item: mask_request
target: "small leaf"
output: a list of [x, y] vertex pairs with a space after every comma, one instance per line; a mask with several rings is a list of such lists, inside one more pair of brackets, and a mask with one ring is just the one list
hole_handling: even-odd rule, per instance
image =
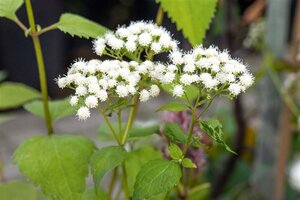
[[178, 0], [174, 2], [173, 0], [155, 0], [161, 3], [163, 10], [167, 12], [173, 23], [175, 23], [178, 30], [182, 30], [184, 36], [188, 39], [190, 43], [194, 46], [198, 44], [201, 44], [207, 30], [212, 19], [214, 15], [217, 2], [217, 0]]
[[214, 119], [209, 119], [211, 120], [206, 120], [200, 121], [199, 126], [200, 124], [200, 128], [204, 130], [207, 134], [209, 136], [218, 144], [219, 144], [225, 148], [228, 151], [232, 153], [237, 154], [232, 150], [229, 148], [225, 142], [223, 135], [222, 125], [218, 120]]
[[188, 108], [188, 105], [184, 104], [186, 103], [181, 102], [177, 102], [173, 101], [175, 102], [170, 102], [158, 109], [157, 111], [162, 111], [166, 110], [175, 112], [182, 111]]
[[9, 82], [5, 82], [1, 84], [0, 85], [0, 110], [15, 108], [20, 106], [29, 101], [40, 98], [41, 97], [40, 93], [36, 90], [24, 84], [20, 83]]
[[129, 152], [129, 154], [125, 161], [125, 165], [126, 167], [128, 184], [130, 195], [134, 194], [133, 193], [134, 184], [136, 181], [136, 177], [142, 166], [151, 160], [162, 158], [161, 152], [156, 150], [149, 146], [145, 146], [131, 152]]
[[159, 127], [158, 125], [142, 126], [134, 125], [129, 131], [129, 138], [145, 137], [159, 132]]
[[169, 143], [168, 150], [170, 155], [172, 159], [177, 160], [182, 159], [183, 155], [183, 152], [182, 151], [176, 144], [172, 143], [170, 145]]
[[137, 200], [149, 198], [156, 195], [166, 192], [170, 191], [175, 185], [177, 185], [182, 175], [181, 170], [179, 164], [175, 162], [162, 159], [158, 159], [149, 162], [142, 167], [137, 177], [136, 182], [134, 186], [133, 200]]
[[0, 185], [0, 194], [1, 200], [18, 200], [22, 199], [31, 200], [37, 200], [37, 192], [34, 186], [19, 180], [14, 180]]
[[188, 158], [184, 158], [182, 161], [182, 163], [181, 163], [183, 167], [188, 168], [197, 168], [196, 164], [195, 163], [194, 164], [192, 160]]
[[88, 165], [90, 157], [95, 148], [93, 142], [83, 136], [63, 135], [59, 135], [55, 134], [50, 136], [34, 136], [24, 141], [16, 150], [13, 157], [19, 168], [19, 170], [35, 184], [40, 186], [44, 193], [44, 194], [49, 195], [54, 199], [72, 199], [76, 200], [82, 199], [82, 195], [85, 190], [85, 179], [88, 174]]
[[0, 17], [5, 17], [12, 20], [15, 20], [16, 18], [15, 12], [19, 9], [19, 7], [23, 4], [24, 0], [1, 0], [0, 3]]
[[186, 142], [187, 138], [187, 136], [180, 126], [176, 123], [168, 122], [170, 123], [166, 123], [164, 127], [164, 131], [163, 132], [166, 137], [170, 140], [170, 142], [176, 143], [183, 144]]
[[98, 188], [101, 181], [104, 175], [109, 171], [121, 164], [126, 157], [127, 156], [127, 152], [122, 147], [116, 146], [108, 146], [110, 147], [105, 147], [94, 152], [94, 153], [91, 158], [91, 165], [93, 178], [94, 180], [95, 188]]
[[109, 30], [101, 25], [87, 19], [78, 15], [69, 13], [64, 13], [60, 18], [59, 22], [55, 24], [55, 28], [56, 27], [62, 31], [71, 35], [72, 36], [76, 35], [75, 36], [87, 38], [95, 38], [102, 35]]
[[[69, 98], [64, 98], [66, 99], [59, 100], [49, 101], [49, 108], [52, 120], [54, 122], [64, 117], [70, 116], [76, 113], [77, 112], [77, 108], [76, 107], [72, 107], [69, 103]], [[43, 103], [41, 100], [35, 100], [24, 105], [24, 109], [28, 110], [27, 111], [32, 113], [40, 117], [44, 118], [44, 114]]]

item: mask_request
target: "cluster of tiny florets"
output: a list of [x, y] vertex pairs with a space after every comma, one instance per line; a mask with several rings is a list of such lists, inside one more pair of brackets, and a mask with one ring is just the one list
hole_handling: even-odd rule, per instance
[[227, 51], [221, 51], [215, 47], [203, 48], [201, 45], [189, 53], [184, 54], [179, 51], [174, 51], [170, 54], [171, 66], [175, 65], [181, 73], [178, 73], [178, 80], [177, 84], [174, 84], [173, 95], [180, 97], [184, 94], [184, 86], [193, 85], [206, 90], [206, 93], [210, 93], [210, 91], [217, 91], [226, 93], [227, 91], [232, 96], [236, 96], [240, 93], [245, 91], [249, 87], [253, 84], [253, 77], [248, 71], [247, 67], [243, 63], [238, 60], [231, 58]]
[[114, 33], [110, 32], [106, 34], [102, 37], [97, 38], [94, 42], [94, 51], [100, 56], [104, 54], [113, 55], [118, 58], [122, 57], [124, 52], [137, 53], [143, 51], [147, 53], [157, 54], [165, 52], [171, 50], [177, 49], [177, 41], [172, 39], [170, 33], [163, 28], [156, 25], [152, 23], [146, 22], [135, 22], [126, 27], [123, 26], [118, 28]]

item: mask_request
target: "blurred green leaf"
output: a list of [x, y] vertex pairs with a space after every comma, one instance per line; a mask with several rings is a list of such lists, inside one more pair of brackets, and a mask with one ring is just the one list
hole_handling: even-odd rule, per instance
[[40, 93], [36, 90], [24, 84], [20, 83], [9, 82], [5, 82], [0, 84], [0, 110], [15, 108], [20, 106], [29, 101], [36, 99], [41, 98], [41, 97]]
[[75, 36], [87, 38], [94, 38], [98, 37], [102, 35], [108, 31], [108, 29], [101, 25], [87, 19], [78, 15], [69, 13], [64, 13], [66, 14], [62, 14], [60, 18], [58, 23], [55, 24], [55, 28], [56, 27], [60, 30], [71, 35], [71, 36]]
[[163, 111], [168, 110], [166, 111], [171, 111], [175, 112], [182, 111], [188, 108], [188, 105], [184, 104], [186, 103], [180, 102], [172, 101], [174, 102], [170, 102], [159, 108], [157, 111]]
[[108, 195], [102, 188], [98, 188], [96, 193], [94, 189], [95, 188], [89, 188], [84, 192], [83, 196], [83, 200], [109, 200], [109, 196]]
[[187, 139], [187, 135], [186, 134], [181, 127], [181, 126], [176, 123], [168, 122], [170, 123], [166, 123], [164, 127], [163, 134], [168, 138], [170, 142], [176, 143], [183, 144], [185, 143]]
[[157, 125], [151, 125], [143, 126], [135, 124], [129, 131], [129, 138], [131, 138], [144, 137], [149, 136], [153, 134], [159, 133], [159, 126]]
[[127, 153], [123, 147], [117, 146], [108, 146], [110, 147], [105, 147], [94, 152], [94, 153], [91, 158], [91, 166], [93, 178], [94, 180], [95, 188], [98, 188], [101, 181], [105, 174], [109, 171], [121, 164], [124, 159], [126, 158], [127, 154]]
[[[65, 99], [50, 101], [49, 102], [49, 108], [52, 120], [54, 122], [64, 117], [70, 116], [75, 114], [77, 111], [77, 107], [72, 107], [69, 102], [69, 98], [65, 98]], [[24, 105], [24, 109], [25, 109], [29, 112], [38, 116], [44, 118], [44, 114], [43, 103], [41, 100], [35, 100]]]
[[50, 136], [35, 136], [27, 139], [18, 147], [14, 154], [13, 159], [18, 166], [20, 171], [34, 183], [34, 184], [39, 185], [45, 194], [50, 196], [54, 199], [82, 199], [82, 195], [85, 190], [85, 179], [88, 174], [88, 168], [89, 160], [95, 148], [93, 142], [87, 138], [82, 136], [62, 135], [55, 134]]
[[193, 46], [201, 44], [205, 35], [206, 31], [209, 27], [209, 25], [214, 15], [217, 3], [217, 0], [159, 0], [155, 0], [161, 4], [163, 10], [167, 12], [169, 17], [171, 18], [171, 21], [175, 23], [178, 30], [182, 30], [183, 34], [189, 41]]
[[133, 192], [133, 189], [136, 178], [136, 177], [142, 166], [151, 160], [162, 158], [161, 152], [156, 150], [149, 146], [145, 146], [131, 152], [129, 152], [129, 154], [125, 161], [125, 164], [128, 177], [127, 176], [130, 194], [134, 193]]
[[16, 18], [15, 12], [19, 9], [19, 7], [23, 4], [24, 0], [1, 0], [0, 3], [0, 17], [5, 17], [12, 20], [15, 20]]
[[38, 197], [37, 192], [34, 186], [25, 182], [17, 180], [14, 180], [0, 185], [0, 199], [3, 200], [19, 200], [23, 199], [30, 200], [38, 200], [37, 195]]
[[188, 168], [197, 168], [196, 164], [195, 163], [194, 164], [192, 160], [188, 158], [184, 158], [182, 161], [182, 163], [181, 163], [183, 167]]
[[174, 143], [170, 143], [168, 147], [168, 150], [170, 155], [172, 159], [177, 160], [182, 159], [183, 155], [183, 153], [181, 149], [175, 144]]
[[203, 184], [196, 186], [189, 191], [187, 200], [204, 200], [209, 199], [211, 186], [210, 185], [209, 183], [203, 183]]

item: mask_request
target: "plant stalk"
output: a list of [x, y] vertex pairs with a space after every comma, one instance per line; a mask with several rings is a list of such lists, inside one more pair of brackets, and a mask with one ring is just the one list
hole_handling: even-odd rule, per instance
[[129, 131], [134, 119], [137, 106], [137, 99], [135, 98], [133, 98], [132, 102], [133, 104], [130, 110], [130, 111], [126, 127], [123, 137], [121, 141], [121, 145], [124, 145], [128, 136]]
[[38, 67], [40, 84], [42, 95], [44, 112], [45, 116], [45, 122], [47, 127], [48, 135], [54, 134], [53, 133], [52, 121], [49, 109], [48, 98], [47, 80], [46, 77], [45, 66], [41, 47], [39, 38], [37, 33], [36, 26], [33, 13], [31, 2], [30, 0], [25, 0], [25, 2], [27, 13], [29, 23], [31, 31], [31, 36], [33, 41], [36, 57]]
[[130, 200], [130, 197], [128, 184], [127, 175], [125, 163], [123, 161], [122, 165], [123, 181], [124, 192], [125, 198], [126, 200]]

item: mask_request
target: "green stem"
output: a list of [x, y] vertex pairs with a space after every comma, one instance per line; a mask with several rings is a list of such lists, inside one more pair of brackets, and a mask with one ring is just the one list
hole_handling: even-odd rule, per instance
[[123, 161], [122, 166], [123, 182], [124, 192], [125, 198], [126, 200], [130, 200], [130, 197], [128, 184], [127, 175], [125, 163]]
[[112, 177], [109, 187], [109, 193], [108, 191], [109, 199], [112, 200], [113, 200], [113, 192], [116, 181], [118, 168], [116, 167], [113, 171]]
[[137, 106], [137, 99], [135, 98], [133, 98], [132, 102], [133, 104], [130, 110], [130, 111], [126, 127], [123, 137], [121, 141], [121, 145], [124, 145], [128, 136], [129, 131], [131, 126], [134, 119]]
[[121, 143], [113, 127], [112, 126], [112, 125], [104, 112], [99, 105], [98, 108], [99, 111], [102, 115], [110, 129], [115, 140], [117, 141], [118, 145], [121, 145]]
[[27, 12], [28, 20], [30, 25], [31, 31], [31, 36], [33, 41], [38, 67], [39, 74], [40, 84], [42, 95], [43, 103], [45, 118], [45, 122], [47, 127], [48, 133], [50, 136], [53, 132], [52, 122], [48, 103], [48, 97], [47, 82], [46, 77], [45, 68], [42, 51], [40, 43], [39, 38], [36, 31], [36, 26], [35, 22], [32, 8], [30, 0], [25, 0], [25, 3]]
[[118, 109], [118, 124], [119, 134], [123, 133], [122, 132], [122, 124], [121, 113], [121, 109]]
[[46, 32], [57, 29], [57, 24], [55, 24], [57, 23], [53, 24], [44, 28], [38, 32], [38, 35], [41, 35]]
[[13, 21], [25, 32], [26, 32], [28, 28], [16, 17], [15, 18]]
[[164, 14], [163, 10], [161, 6], [159, 6], [156, 17], [156, 20], [155, 21], [158, 26], [162, 25]]

